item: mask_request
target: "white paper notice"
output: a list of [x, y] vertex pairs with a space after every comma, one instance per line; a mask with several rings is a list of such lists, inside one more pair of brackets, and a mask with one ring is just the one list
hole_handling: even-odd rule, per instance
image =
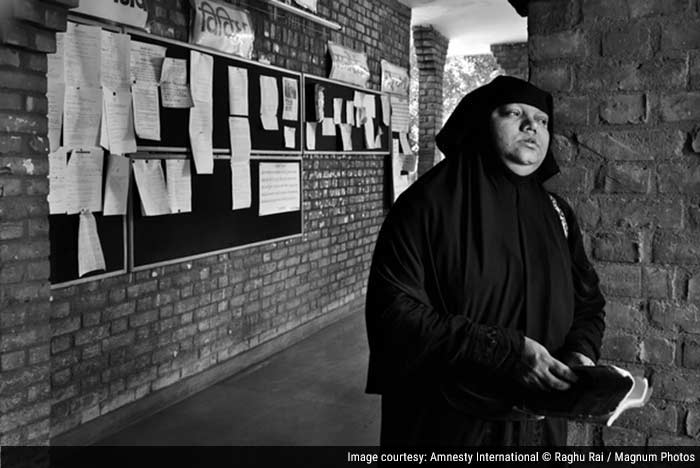
[[105, 110], [102, 118], [107, 130], [110, 152], [118, 154], [124, 154], [136, 152], [136, 143], [131, 108], [131, 94], [128, 88], [123, 88], [113, 91], [105, 87], [103, 91]]
[[299, 97], [297, 80], [287, 77], [282, 78], [283, 88], [284, 104], [282, 120], [291, 120], [295, 121], [298, 120], [298, 107]]
[[373, 119], [376, 117], [376, 100], [375, 95], [367, 94], [364, 99], [364, 103], [365, 113], [368, 119]]
[[213, 174], [213, 145], [212, 141], [213, 129], [213, 111], [211, 102], [194, 102], [195, 106], [190, 109], [189, 124], [189, 137], [195, 163], [196, 172], [199, 174]]
[[365, 145], [367, 149], [375, 149], [375, 139], [374, 124], [372, 119], [367, 119], [364, 125]]
[[193, 106], [190, 88], [187, 83], [187, 63], [185, 59], [178, 59], [166, 57], [163, 62], [160, 81], [160, 88], [163, 107], [168, 108], [189, 108]]
[[191, 174], [190, 161], [181, 159], [168, 159], [165, 161], [167, 180], [166, 184], [170, 209], [172, 213], [191, 212]]
[[251, 204], [252, 193], [250, 171], [250, 166], [248, 162], [233, 162], [233, 159], [231, 163], [232, 183], [232, 209], [234, 210], [246, 208], [250, 208]]
[[183, 85], [187, 85], [187, 61], [184, 59], [178, 59], [170, 57], [165, 57], [163, 61], [160, 78], [160, 83], [166, 82]]
[[334, 122], [332, 118], [326, 117], [322, 120], [322, 136], [335, 136], [336, 134], [336, 130]]
[[78, 245], [78, 259], [79, 277], [96, 270], [106, 270], [105, 261], [98, 233], [95, 219], [92, 213], [88, 211], [83, 211], [80, 215], [79, 222]]
[[48, 134], [50, 150], [52, 152], [57, 150], [60, 145], [61, 132], [63, 119], [63, 115], [65, 87], [65, 83], [47, 80], [48, 122]]
[[333, 122], [334, 124], [338, 124], [342, 123], [342, 116], [343, 98], [333, 98]]
[[165, 47], [132, 40], [130, 44], [130, 67], [131, 81], [141, 84], [146, 84], [153, 85], [158, 83], [161, 73], [162, 66], [166, 51]]
[[65, 193], [67, 206], [66, 213], [71, 214], [78, 213], [83, 210], [98, 212], [102, 210], [102, 184], [103, 152], [102, 148], [94, 148], [87, 151], [73, 151], [69, 159], [66, 170], [65, 187]]
[[125, 215], [127, 211], [127, 205], [130, 169], [129, 158], [116, 154], [109, 154], [108, 158], [107, 171], [104, 194], [103, 214], [106, 216], [113, 215]]
[[374, 148], [375, 149], [380, 149], [382, 145], [382, 137], [384, 133], [383, 129], [379, 126], [375, 135]]
[[249, 116], [248, 97], [248, 77], [247, 70], [243, 68], [229, 66], [228, 71], [229, 112], [231, 115]]
[[354, 105], [353, 101], [349, 100], [347, 100], [345, 104], [346, 104], [346, 113], [345, 111], [346, 116], [346, 120], [345, 122], [351, 125], [354, 125]]
[[100, 78], [101, 60], [101, 28], [97, 26], [80, 25], [68, 21], [66, 34], [64, 38], [64, 55], [65, 59], [64, 70], [66, 83], [75, 87], [83, 85], [94, 86], [99, 86], [101, 82]]
[[190, 53], [190, 84], [193, 101], [212, 102], [213, 59], [214, 57], [192, 50]]
[[406, 155], [411, 155], [412, 151], [409, 143], [407, 138], [407, 134], [405, 133], [399, 133], [399, 138], [401, 150], [402, 153]]
[[284, 134], [285, 148], [291, 148], [291, 149], [295, 148], [296, 128], [292, 127], [285, 126], [284, 129]]
[[98, 146], [99, 140], [100, 120], [103, 106], [101, 88], [97, 86], [90, 87], [86, 86], [77, 87], [68, 85], [65, 90], [64, 103], [63, 146], [70, 148], [90, 148]]
[[160, 141], [160, 119], [158, 93], [157, 85], [150, 84], [148, 85], [141, 85], [136, 82], [132, 88], [135, 130], [137, 135], [144, 139]]
[[100, 146], [109, 151], [110, 149], [109, 133], [107, 123], [107, 117], [106, 102], [103, 96], [102, 109], [102, 116], [100, 122], [100, 137], [99, 146]]
[[351, 134], [352, 126], [349, 124], [340, 124], [339, 126], [341, 131], [341, 135], [343, 148], [343, 151], [352, 151], [352, 145]]
[[393, 132], [408, 133], [409, 129], [409, 105], [407, 97], [392, 95], [391, 98], [391, 107], [392, 111], [391, 116], [391, 126]]
[[391, 112], [389, 96], [383, 94], [380, 98], [382, 111], [382, 118], [384, 126], [389, 126], [391, 123]]
[[128, 87], [130, 83], [130, 36], [126, 34], [118, 34], [103, 30], [101, 33], [101, 82], [103, 86], [112, 89], [118, 89]]
[[364, 93], [363, 93], [359, 91], [355, 91], [354, 94], [353, 102], [355, 107], [357, 107], [362, 108], [364, 105], [364, 101], [365, 97]]
[[260, 175], [259, 188], [260, 192], [259, 197], [259, 215], [263, 216], [278, 213], [297, 211], [300, 209], [300, 164], [295, 162], [293, 163], [265, 163], [261, 162], [259, 166]]
[[50, 210], [50, 214], [63, 214], [67, 212], [66, 180], [67, 162], [67, 148], [61, 147], [48, 155], [49, 165], [49, 193], [47, 199], [49, 203]]
[[250, 160], [251, 146], [251, 142], [249, 122], [246, 117], [229, 117], [229, 122], [230, 142], [232, 154], [232, 162], [247, 162]]
[[306, 122], [306, 146], [308, 150], [316, 150], [316, 136], [317, 122]]
[[278, 130], [279, 128], [277, 120], [277, 116], [279, 104], [277, 81], [275, 77], [262, 75], [260, 77], [261, 103], [260, 114], [264, 130]]
[[149, 160], [139, 159], [134, 159], [132, 162], [136, 184], [139, 192], [143, 212], [145, 216], [156, 216], [170, 213], [170, 209], [167, 189], [165, 179], [160, 160], [154, 159]]

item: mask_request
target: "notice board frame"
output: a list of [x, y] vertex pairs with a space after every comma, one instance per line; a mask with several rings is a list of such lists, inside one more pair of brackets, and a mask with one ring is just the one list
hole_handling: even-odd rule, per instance
[[[223, 84], [215, 78], [226, 72], [228, 66], [240, 66], [248, 70], [248, 117], [251, 127], [251, 154], [294, 155], [301, 155], [304, 147], [303, 134], [304, 101], [303, 92], [303, 73], [243, 58], [206, 47], [148, 33], [133, 27], [123, 26], [123, 32], [130, 35], [133, 40], [166, 46], [171, 55], [166, 52], [166, 57], [186, 58], [188, 62], [188, 83], [190, 82], [189, 71], [189, 51], [194, 50], [214, 57], [213, 100], [213, 154], [230, 154], [231, 150], [229, 141], [228, 122], [229, 113], [228, 98], [228, 77]], [[251, 70], [268, 71], [267, 75], [276, 77], [278, 82], [278, 94], [279, 98], [278, 119], [279, 129], [275, 131], [257, 130], [266, 133], [263, 139], [268, 139], [273, 133], [282, 142], [277, 149], [256, 147], [256, 129], [253, 124], [259, 121], [259, 113], [254, 112], [259, 109], [259, 75], [266, 73], [258, 73], [253, 80], [250, 71]], [[296, 122], [281, 119], [284, 101], [281, 77], [292, 77], [298, 81], [298, 117]], [[173, 145], [169, 146], [160, 142], [145, 141], [137, 137], [137, 151], [145, 152], [191, 153], [191, 146]], [[161, 105], [161, 140], [163, 140], [164, 121], [178, 116], [183, 119], [184, 127], [179, 129], [189, 142], [188, 122], [190, 109], [166, 109], [167, 115], [163, 115], [164, 109]], [[295, 148], [283, 148], [284, 126], [291, 126], [296, 129]], [[226, 90], [223, 98], [219, 98], [217, 107], [217, 90]], [[170, 47], [179, 48], [174, 53]], [[225, 135], [221, 136], [222, 127]], [[256, 119], [251, 121], [252, 115]]]
[[[213, 250], [209, 250], [189, 255], [184, 255], [160, 260], [141, 263], [137, 261], [136, 256], [135, 222], [139, 221], [135, 218], [135, 210], [138, 206], [138, 198], [132, 194], [136, 189], [133, 183], [131, 187], [132, 193], [129, 203], [128, 238], [128, 243], [130, 247], [128, 263], [129, 271], [136, 272], [150, 269], [189, 261], [230, 252], [237, 250], [300, 237], [304, 235], [304, 217], [303, 196], [304, 192], [303, 179], [303, 157], [285, 157], [281, 155], [256, 155], [251, 157], [251, 161], [259, 165], [262, 162], [291, 162], [299, 164], [300, 204], [299, 211], [282, 213], [288, 216], [298, 213], [299, 230], [290, 234], [274, 237]], [[152, 153], [147, 155], [139, 154], [135, 158], [146, 159], [188, 159], [176, 154], [164, 154]], [[215, 168], [217, 163], [229, 163], [231, 157], [221, 156], [215, 157]], [[158, 216], [153, 219], [171, 217], [174, 222], [177, 216], [187, 216], [189, 213]], [[259, 196], [252, 192], [251, 209], [259, 209], [252, 202]], [[256, 185], [251, 176], [251, 190], [255, 189]], [[230, 203], [232, 194], [228, 192], [226, 200]], [[139, 215], [139, 220], [146, 218]], [[212, 177], [209, 175], [200, 175], [204, 177]], [[183, 243], [188, 239], [182, 239]], [[192, 176], [196, 177], [194, 171]]]
[[[304, 73], [302, 76], [303, 99], [304, 103], [302, 116], [303, 120], [302, 131], [305, 136], [307, 119], [307, 112], [315, 112], [314, 93], [307, 92], [309, 86], [318, 83], [322, 83], [334, 87], [346, 88], [352, 90], [354, 95], [355, 90], [367, 94], [372, 94], [376, 96], [389, 96], [384, 92], [362, 87], [341, 81], [319, 76]], [[303, 153], [312, 155], [323, 154], [350, 155], [354, 154], [375, 155], [387, 155], [391, 153], [391, 123], [388, 126], [380, 125], [383, 129], [384, 133], [382, 139], [382, 144], [386, 138], [386, 147], [383, 146], [378, 149], [367, 149], [346, 151], [337, 149], [338, 146], [342, 147], [341, 138], [336, 127], [336, 149], [331, 150], [327, 149], [319, 149], [319, 136], [321, 132], [321, 123], [319, 122], [317, 126], [316, 141], [316, 149], [310, 150], [303, 147]], [[333, 109], [333, 97], [326, 94], [324, 109]], [[377, 114], [379, 117], [382, 112], [381, 105], [377, 104]], [[362, 127], [353, 127], [354, 130]], [[306, 140], [302, 143], [306, 146]]]

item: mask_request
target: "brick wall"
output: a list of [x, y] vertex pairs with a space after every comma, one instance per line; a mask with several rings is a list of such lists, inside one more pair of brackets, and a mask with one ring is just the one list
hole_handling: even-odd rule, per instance
[[656, 392], [647, 408], [627, 412], [613, 428], [574, 426], [573, 439], [581, 443], [672, 445], [697, 444], [700, 437], [700, 246], [700, 159], [697, 146], [693, 150], [700, 120], [700, 2], [693, 0], [538, 0], [529, 3], [529, 34], [530, 68], [533, 81], [555, 93], [555, 143], [563, 171], [552, 186], [571, 201], [579, 215], [588, 251], [598, 270], [608, 302], [606, 331], [602, 358], [650, 377]]
[[[54, 437], [215, 366], [258, 345], [314, 319], [345, 309], [361, 309], [367, 273], [375, 238], [384, 215], [384, 156], [304, 155], [303, 182], [304, 233], [302, 237], [78, 285], [52, 291], [51, 314], [51, 433]], [[319, 15], [344, 25], [342, 32], [332, 32], [308, 21], [290, 17], [260, 2], [249, 2], [256, 30], [255, 57], [295, 70], [326, 76], [326, 44], [329, 39], [368, 53], [374, 89], [379, 86], [381, 58], [408, 67], [410, 24], [410, 10], [396, 1], [319, 1]], [[182, 39], [187, 16], [185, 0], [151, 0], [149, 26], [151, 32]]]
[[55, 51], [55, 30], [65, 30], [66, 8], [77, 5], [77, 0], [54, 1], [52, 5], [35, 2], [17, 0], [3, 3], [0, 19], [0, 373], [0, 445], [24, 444], [43, 445], [49, 441], [51, 394], [50, 390], [49, 317], [48, 205], [45, 198], [48, 191], [47, 174], [47, 149], [46, 53]]
[[528, 47], [527, 42], [518, 42], [516, 43], [508, 43], [492, 44], [490, 47], [492, 53], [495, 57], [497, 62], [507, 75], [514, 76], [526, 80], [528, 79], [529, 72], [528, 63]]

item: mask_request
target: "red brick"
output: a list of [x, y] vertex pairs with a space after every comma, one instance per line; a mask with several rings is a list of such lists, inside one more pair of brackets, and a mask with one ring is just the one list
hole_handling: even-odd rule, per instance
[[647, 99], [645, 95], [617, 95], [607, 99], [600, 105], [599, 112], [599, 116], [602, 122], [609, 124], [634, 124], [646, 122], [648, 118], [648, 114]]
[[637, 408], [624, 412], [619, 419], [619, 426], [629, 427], [646, 433], [649, 429], [675, 432], [678, 420], [678, 411], [673, 405], [665, 405], [657, 400], [649, 403], [642, 408]]
[[6, 91], [2, 91], [0, 94], [0, 109], [5, 110], [14, 110], [21, 111], [25, 109], [23, 96], [15, 92]]
[[3, 372], [14, 370], [20, 368], [24, 366], [26, 362], [26, 354], [27, 354], [25, 350], [15, 351], [16, 352], [5, 353], [0, 356], [0, 366]]
[[671, 193], [696, 194], [700, 189], [700, 164], [694, 164], [688, 167], [678, 164], [660, 164], [657, 169], [658, 175], [658, 190], [662, 193]]
[[584, 32], [577, 30], [575, 31], [567, 31], [545, 35], [534, 35], [529, 38], [531, 58], [535, 60], [546, 60], [562, 58], [575, 59], [583, 59], [587, 57], [588, 53], [587, 39]]
[[672, 50], [674, 49], [681, 50], [697, 49], [700, 48], [700, 21], [692, 21], [688, 19], [684, 19], [684, 21], [676, 23], [663, 25], [661, 36], [661, 50]]
[[686, 417], [685, 426], [686, 434], [696, 439], [700, 439], [700, 408], [690, 408]]
[[651, 177], [651, 170], [645, 167], [629, 163], [618, 163], [616, 164], [611, 164], [604, 168], [601, 172], [599, 184], [607, 193], [637, 193], [644, 194], [649, 192]]
[[8, 133], [14, 133], [45, 134], [47, 131], [47, 117], [34, 114], [17, 113], [11, 114], [5, 112], [0, 112], [0, 131]]
[[659, 433], [651, 436], [648, 440], [648, 447], [660, 446], [664, 447], [675, 446], [697, 446], [697, 441], [686, 437], [677, 436], [669, 434]]
[[690, 77], [690, 81], [691, 89], [700, 89], [700, 49], [695, 51], [689, 51], [690, 67], [690, 72], [689, 70]]
[[0, 134], [0, 153], [14, 153], [19, 152], [22, 148], [22, 137], [17, 135]]
[[661, 112], [661, 116], [664, 121], [673, 122], [687, 120], [700, 120], [700, 92], [688, 92], [686, 93], [666, 94], [661, 96], [660, 108]]
[[671, 277], [668, 270], [663, 268], [651, 267], [644, 267], [643, 272], [643, 288], [648, 298], [649, 297], [663, 299], [669, 297], [669, 288]]
[[531, 82], [536, 85], [551, 92], [561, 91], [565, 92], [571, 90], [573, 85], [573, 75], [570, 67], [566, 65], [553, 65], [551, 66], [545, 65], [534, 67], [532, 71]]
[[0, 46], [0, 65], [5, 65], [13, 67], [19, 67], [20, 63], [20, 53], [15, 49], [7, 47]]
[[651, 33], [648, 27], [643, 24], [636, 24], [631, 26], [627, 26], [605, 32], [603, 36], [602, 47], [602, 53], [604, 57], [647, 58], [651, 55], [652, 50], [651, 41]]
[[640, 345], [640, 357], [641, 361], [653, 364], [667, 366], [673, 365], [675, 358], [675, 354], [676, 346], [674, 342], [668, 339], [660, 337], [648, 337], [643, 339]]
[[630, 15], [630, 11], [627, 0], [582, 0], [582, 8], [584, 20], [588, 22], [592, 21], [594, 22], [602, 18], [627, 19]]
[[657, 397], [675, 401], [696, 402], [700, 400], [700, 396], [697, 391], [700, 386], [700, 376], [693, 374], [674, 372], [660, 372], [654, 376], [654, 380], [655, 396]]
[[593, 239], [593, 257], [598, 260], [606, 261], [635, 263], [639, 261], [639, 241], [636, 235], [628, 234], [598, 233]]
[[627, 330], [640, 335], [646, 324], [645, 313], [642, 311], [641, 304], [637, 302], [627, 303], [621, 302], [617, 300], [608, 300], [606, 306], [606, 324], [610, 329], [617, 330]]
[[597, 132], [583, 132], [576, 135], [576, 139], [581, 145], [610, 160], [623, 161], [659, 160], [681, 155], [686, 139], [686, 134], [680, 130], [664, 129], [655, 130], [646, 129], [642, 130], [609, 131]]
[[596, 268], [601, 280], [601, 288], [606, 295], [610, 295], [624, 297], [641, 297], [641, 267], [634, 265], [599, 264]]
[[564, 97], [556, 96], [554, 102], [554, 120], [558, 125], [565, 126], [569, 126], [588, 125], [589, 102], [587, 97]]
[[683, 304], [662, 302], [653, 300], [650, 304], [651, 319], [654, 324], [666, 330], [675, 332], [679, 330], [684, 332], [693, 333], [700, 333], [700, 313], [697, 306], [693, 304]]
[[603, 340], [603, 344], [601, 350], [601, 355], [604, 359], [608, 359], [617, 361], [634, 362], [636, 361], [638, 353], [637, 346], [637, 339], [631, 335], [610, 335], [606, 334]]
[[684, 343], [682, 360], [683, 366], [688, 368], [695, 369], [700, 369], [700, 342], [693, 340], [689, 340]]
[[590, 189], [591, 184], [588, 170], [584, 167], [560, 167], [560, 173], [548, 181], [546, 187], [550, 190], [555, 192], [572, 193], [587, 193]]
[[570, 29], [580, 21], [581, 17], [580, 8], [576, 2], [538, 2], [534, 1], [529, 3], [528, 8], [528, 32], [532, 35], [543, 34]]
[[653, 242], [653, 254], [654, 262], [659, 263], [686, 264], [696, 265], [700, 263], [700, 245], [695, 237], [683, 236], [671, 233], [656, 232]]

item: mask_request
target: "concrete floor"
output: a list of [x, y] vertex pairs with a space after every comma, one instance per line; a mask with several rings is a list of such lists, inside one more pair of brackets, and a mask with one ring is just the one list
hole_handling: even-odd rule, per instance
[[322, 330], [314, 335], [257, 365], [219, 383], [99, 442], [98, 445], [331, 445], [362, 446], [377, 445], [379, 439], [380, 397], [364, 393], [368, 352], [363, 313], [357, 313]]

